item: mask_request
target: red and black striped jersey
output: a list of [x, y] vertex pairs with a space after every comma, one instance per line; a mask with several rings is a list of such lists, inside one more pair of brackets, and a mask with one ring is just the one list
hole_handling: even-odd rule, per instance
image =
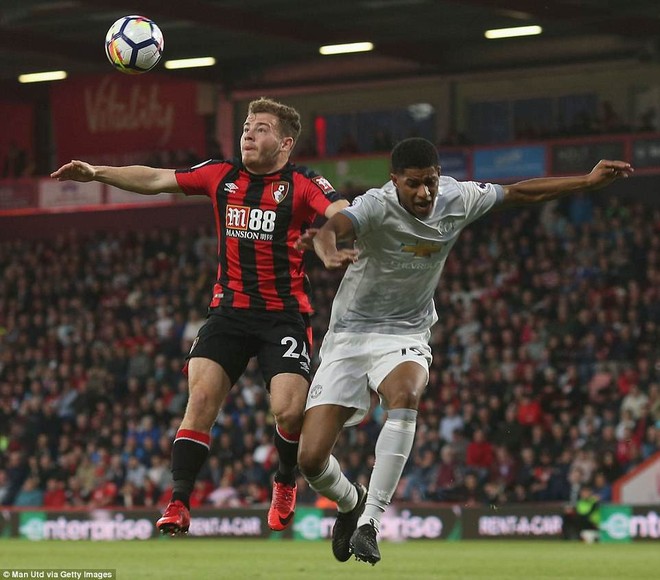
[[186, 195], [208, 195], [213, 203], [218, 243], [218, 272], [210, 307], [224, 306], [266, 310], [312, 312], [309, 283], [304, 273], [302, 254], [293, 247], [294, 242], [319, 214], [323, 216], [329, 204], [341, 198], [326, 179], [309, 169], [289, 163], [277, 172], [264, 175], [251, 174], [238, 159], [218, 161], [211, 160], [187, 170], [177, 170], [176, 177], [179, 186]]

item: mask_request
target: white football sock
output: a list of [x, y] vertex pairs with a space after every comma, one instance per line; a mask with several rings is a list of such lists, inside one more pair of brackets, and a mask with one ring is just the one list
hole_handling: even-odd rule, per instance
[[395, 492], [412, 447], [415, 435], [417, 411], [412, 409], [396, 409], [389, 411], [387, 419], [379, 435], [375, 448], [375, 462], [370, 481], [365, 510], [358, 522], [358, 527], [366, 523], [372, 522], [378, 531], [381, 517]]
[[330, 455], [327, 466], [318, 476], [306, 478], [308, 483], [311, 488], [325, 497], [337, 503], [338, 511], [343, 513], [351, 511], [356, 505], [358, 500], [357, 490], [353, 484], [343, 475], [338, 460], [332, 455]]

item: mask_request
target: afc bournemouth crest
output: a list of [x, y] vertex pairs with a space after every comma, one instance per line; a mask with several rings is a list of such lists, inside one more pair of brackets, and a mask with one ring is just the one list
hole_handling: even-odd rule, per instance
[[271, 187], [272, 195], [278, 205], [287, 195], [289, 191], [290, 182], [280, 181], [272, 183]]

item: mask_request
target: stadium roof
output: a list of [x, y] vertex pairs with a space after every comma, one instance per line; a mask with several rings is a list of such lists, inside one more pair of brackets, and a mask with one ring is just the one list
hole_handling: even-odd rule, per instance
[[[137, 12], [155, 20], [165, 34], [165, 59], [213, 55], [218, 60], [215, 67], [166, 72], [159, 64], [160, 73], [221, 83], [228, 89], [250, 89], [414, 75], [461, 73], [572, 63], [656, 59], [660, 51], [660, 12], [657, 0], [464, 0], [460, 1], [408, 0], [125, 0], [1, 0], [0, 5], [0, 90], [15, 85], [18, 74], [64, 68], [71, 74], [84, 74], [110, 71], [102, 46], [107, 28], [120, 16]], [[542, 25], [544, 32], [539, 36], [501, 40], [485, 40], [485, 29], [530, 25]], [[319, 56], [320, 45], [369, 40], [375, 44], [374, 52], [337, 56]]]

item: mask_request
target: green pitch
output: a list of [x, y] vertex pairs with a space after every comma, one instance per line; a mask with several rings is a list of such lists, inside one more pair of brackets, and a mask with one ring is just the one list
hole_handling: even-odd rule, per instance
[[365, 578], [407, 580], [437, 579], [450, 580], [486, 579], [490, 580], [585, 579], [639, 580], [660, 578], [660, 550], [657, 542], [617, 545], [587, 545], [579, 543], [536, 541], [523, 542], [489, 541], [438, 542], [426, 541], [381, 544], [382, 561], [374, 567], [361, 562], [338, 563], [332, 558], [329, 542], [295, 542], [291, 541], [164, 538], [150, 541], [99, 542], [0, 540], [0, 580], [5, 576], [6, 569], [115, 569], [117, 580], [163, 579], [264, 580], [309, 580]]

